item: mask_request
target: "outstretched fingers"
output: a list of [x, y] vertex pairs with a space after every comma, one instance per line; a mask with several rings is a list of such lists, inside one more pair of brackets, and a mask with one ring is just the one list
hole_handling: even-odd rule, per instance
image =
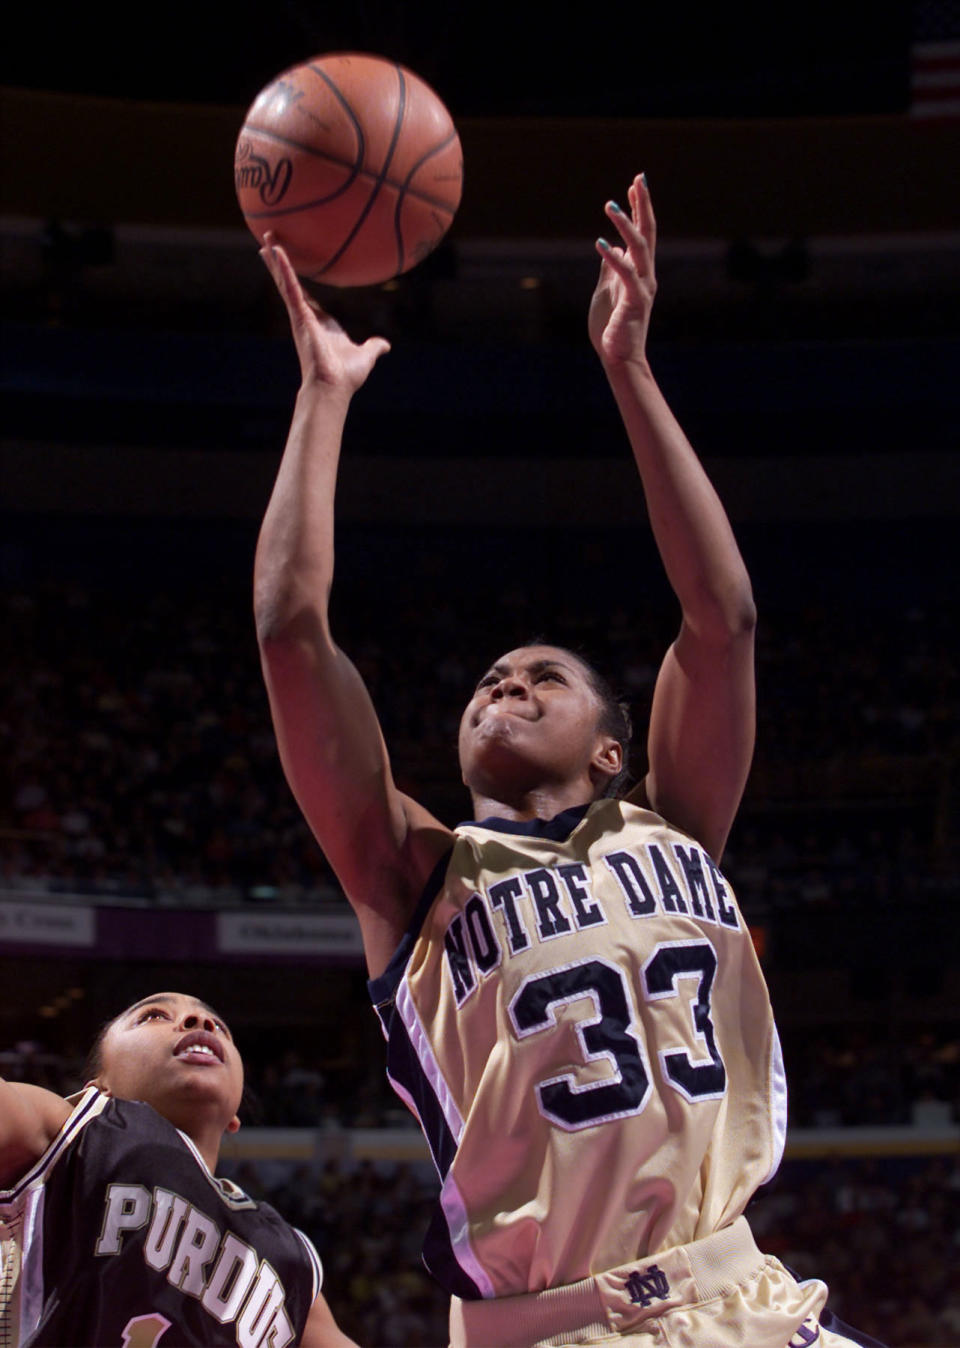
[[[605, 237], [596, 240], [596, 249], [604, 264], [601, 273], [601, 286], [605, 283], [610, 291], [614, 304], [625, 301], [630, 308], [643, 307], [645, 286], [644, 281], [646, 273], [644, 261], [636, 262], [636, 249], [613, 246]], [[616, 284], [612, 285], [613, 276], [617, 278]]]
[[655, 222], [645, 179], [639, 174], [628, 187], [629, 212], [611, 200], [605, 204], [605, 214], [618, 234], [615, 243], [603, 238], [596, 240], [596, 250], [602, 260], [600, 277], [591, 302], [589, 328], [593, 345], [605, 362], [645, 361], [647, 328], [656, 288], [654, 269]]
[[293, 270], [286, 252], [277, 242], [272, 232], [268, 231], [263, 236], [262, 245], [259, 251], [261, 257], [282, 293], [289, 288], [288, 283], [290, 279], [296, 280]]
[[614, 246], [604, 237], [596, 239], [595, 247], [604, 264], [601, 273], [601, 282], [609, 281], [611, 271], [625, 280], [635, 277], [635, 269], [626, 250]]
[[317, 312], [319, 307], [306, 295], [289, 258], [284, 248], [276, 242], [274, 234], [268, 231], [264, 236], [260, 253], [292, 318], [297, 317], [307, 317], [310, 312]]
[[632, 186], [633, 198], [633, 219], [645, 238], [652, 264], [656, 249], [656, 222], [646, 176], [642, 173], [636, 177]]
[[386, 339], [378, 336], [374, 336], [365, 340], [360, 348], [365, 357], [369, 362], [368, 370], [372, 368], [378, 359], [391, 350], [390, 342]]
[[[638, 200], [635, 196], [631, 206], [632, 216], [627, 214], [615, 201], [607, 201], [605, 208], [605, 214], [617, 230], [624, 245], [621, 260], [626, 264], [627, 258], [632, 265], [625, 270], [618, 269], [621, 275], [625, 275], [633, 269], [639, 277], [653, 277], [653, 254], [651, 244], [645, 228], [646, 216], [643, 195]], [[614, 259], [617, 255], [611, 248], [609, 256]]]
[[271, 274], [286, 308], [304, 380], [347, 389], [351, 394], [364, 382], [377, 360], [390, 349], [389, 343], [381, 337], [371, 337], [359, 345], [353, 342], [336, 319], [306, 293], [285, 250], [270, 232], [265, 232], [260, 254]]

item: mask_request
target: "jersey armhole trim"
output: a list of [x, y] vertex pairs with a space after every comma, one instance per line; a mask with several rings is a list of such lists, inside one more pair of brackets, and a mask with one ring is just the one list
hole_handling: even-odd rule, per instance
[[8, 1189], [0, 1189], [0, 1202], [6, 1203], [14, 1201], [19, 1194], [33, 1183], [56, 1163], [81, 1129], [104, 1108], [109, 1098], [103, 1095], [97, 1087], [89, 1087], [77, 1097], [78, 1102], [44, 1152], [15, 1184]]
[[317, 1250], [308, 1236], [297, 1227], [292, 1227], [295, 1234], [299, 1239], [304, 1247], [310, 1264], [312, 1276], [312, 1293], [310, 1303], [311, 1307], [320, 1295], [323, 1281], [323, 1265]]
[[454, 848], [452, 845], [440, 856], [426, 883], [422, 894], [414, 910], [407, 928], [385, 970], [374, 979], [368, 980], [368, 993], [374, 1005], [390, 999], [396, 991], [414, 944], [422, 928], [428, 912], [442, 887]]

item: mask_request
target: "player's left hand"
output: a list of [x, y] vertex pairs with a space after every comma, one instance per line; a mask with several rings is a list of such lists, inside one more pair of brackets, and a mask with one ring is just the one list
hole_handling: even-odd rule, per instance
[[605, 213], [620, 235], [621, 247], [598, 239], [596, 247], [603, 264], [590, 307], [588, 325], [591, 340], [599, 356], [608, 367], [630, 361], [645, 362], [647, 333], [656, 286], [654, 263], [656, 227], [649, 191], [642, 175], [638, 175], [628, 189], [629, 215], [611, 201], [606, 204]]
[[389, 343], [381, 337], [372, 337], [359, 344], [352, 341], [337, 321], [306, 294], [285, 251], [268, 231], [260, 254], [272, 276], [286, 307], [301, 367], [302, 387], [340, 391], [350, 397], [366, 380], [378, 358], [390, 349]]

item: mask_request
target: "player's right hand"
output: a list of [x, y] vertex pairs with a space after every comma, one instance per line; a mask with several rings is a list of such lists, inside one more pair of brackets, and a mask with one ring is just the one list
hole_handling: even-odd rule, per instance
[[605, 213], [620, 235], [621, 246], [613, 246], [603, 239], [597, 241], [597, 250], [602, 260], [600, 276], [591, 303], [589, 315], [589, 336], [600, 358], [608, 368], [628, 362], [645, 362], [647, 334], [656, 285], [654, 260], [656, 225], [645, 177], [637, 174], [628, 191], [629, 215], [610, 201], [605, 205]]
[[379, 337], [371, 337], [361, 344], [354, 343], [336, 320], [306, 295], [283, 247], [277, 243], [271, 233], [266, 233], [260, 254], [272, 276], [287, 310], [301, 368], [302, 383], [305, 388], [321, 386], [341, 390], [350, 396], [365, 382], [377, 359], [390, 349], [388, 341]]

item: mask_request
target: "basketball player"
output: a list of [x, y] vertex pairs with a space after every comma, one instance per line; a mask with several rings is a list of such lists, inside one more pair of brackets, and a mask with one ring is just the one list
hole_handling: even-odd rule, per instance
[[0, 1286], [0, 1343], [13, 1348], [68, 1344], [104, 1348], [181, 1348], [182, 1344], [264, 1348], [349, 1348], [351, 1341], [338, 1330], [320, 1289], [323, 1270], [311, 1242], [267, 1205], [250, 1199], [235, 1184], [214, 1177], [222, 1136], [237, 1130], [244, 1069], [228, 1027], [206, 1004], [180, 993], [161, 993], [134, 1004], [106, 1026], [91, 1057], [92, 1081], [80, 1095], [69, 1100], [29, 1084], [0, 1082], [0, 1230], [3, 1265]]
[[754, 738], [754, 608], [750, 582], [723, 508], [652, 377], [645, 352], [653, 293], [655, 221], [642, 176], [629, 189], [629, 212], [606, 205], [619, 244], [598, 240], [601, 268], [588, 326], [621, 413], [644, 487], [652, 530], [683, 616], [658, 676], [648, 733], [649, 773], [630, 796], [615, 796], [630, 733], [625, 715], [592, 668], [566, 649], [540, 644], [507, 651], [480, 678], [459, 727], [460, 764], [478, 822], [450, 830], [397, 788], [372, 705], [355, 667], [335, 643], [327, 615], [333, 568], [333, 498], [342, 431], [349, 402], [388, 345], [375, 337], [358, 346], [307, 301], [282, 250], [269, 240], [263, 254], [288, 309], [303, 375], [290, 433], [257, 548], [255, 606], [262, 659], [282, 761], [290, 784], [359, 918], [374, 1000], [388, 1040], [388, 1074], [425, 1129], [443, 1185], [424, 1260], [451, 1295], [451, 1341], [458, 1346], [622, 1343], [782, 1348], [857, 1342], [827, 1328], [823, 1283], [803, 1284], [757, 1250], [742, 1213], [751, 1195], [778, 1167], [785, 1135], [785, 1084], [767, 992], [742, 915], [717, 866], [747, 778]]

